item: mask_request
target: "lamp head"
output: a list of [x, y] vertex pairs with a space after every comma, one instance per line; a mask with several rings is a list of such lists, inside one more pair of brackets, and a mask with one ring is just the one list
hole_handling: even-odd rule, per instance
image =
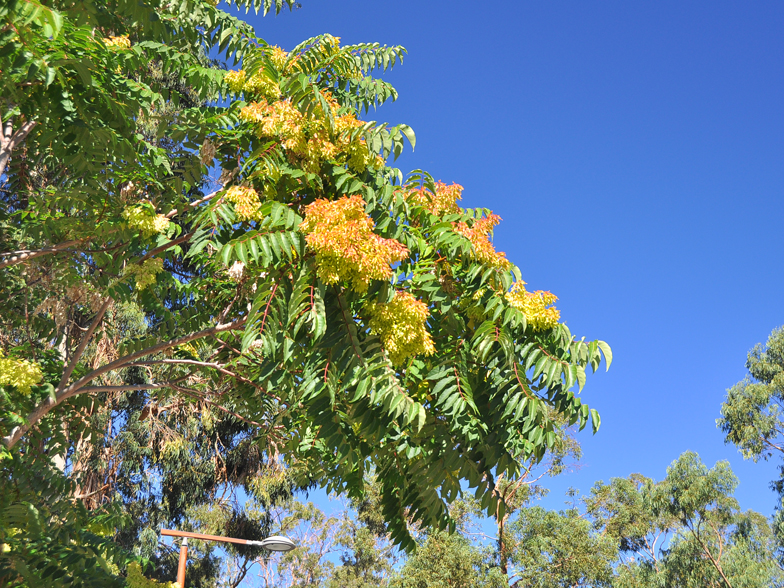
[[284, 552], [290, 551], [296, 547], [295, 543], [286, 537], [277, 535], [268, 537], [259, 542], [260, 546], [271, 551]]

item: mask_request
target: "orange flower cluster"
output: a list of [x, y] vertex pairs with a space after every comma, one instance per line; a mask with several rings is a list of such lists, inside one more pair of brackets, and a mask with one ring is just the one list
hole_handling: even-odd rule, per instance
[[253, 188], [241, 186], [232, 186], [226, 190], [225, 195], [228, 200], [233, 203], [239, 221], [252, 220], [261, 220], [261, 216], [259, 211], [260, 203], [259, 195]]
[[535, 331], [548, 330], [556, 326], [560, 318], [560, 312], [554, 307], [550, 307], [558, 298], [548, 291], [527, 292], [525, 288], [525, 282], [515, 282], [511, 290], [506, 296], [509, 303], [523, 313], [529, 326]]
[[448, 186], [442, 182], [438, 182], [434, 185], [436, 189], [434, 193], [428, 190], [423, 187], [418, 189], [409, 191], [406, 195], [406, 199], [413, 205], [421, 206], [429, 210], [430, 214], [437, 215], [455, 213], [460, 211], [457, 201], [461, 199], [463, 188], [461, 185], [454, 183]]
[[453, 223], [455, 232], [461, 235], [470, 241], [473, 245], [475, 258], [480, 262], [500, 269], [507, 270], [511, 267], [511, 263], [506, 258], [505, 253], [496, 251], [488, 236], [495, 226], [500, 222], [501, 218], [498, 215], [493, 214], [476, 220], [470, 228], [465, 222]]
[[426, 321], [430, 315], [427, 305], [408, 292], [396, 291], [392, 300], [388, 303], [375, 303], [370, 306], [371, 319], [368, 324], [371, 332], [379, 336], [390, 359], [394, 365], [399, 365], [409, 357], [422, 354], [431, 356], [436, 350], [431, 336], [427, 329]]
[[304, 220], [300, 225], [300, 230], [305, 233], [308, 246], [316, 252], [319, 279], [328, 284], [343, 281], [350, 282], [355, 291], [365, 292], [371, 280], [389, 279], [392, 275], [391, 264], [406, 259], [409, 250], [397, 240], [383, 238], [373, 232], [374, 223], [365, 211], [365, 202], [359, 195], [350, 197], [345, 196], [335, 201], [319, 199], [306, 207]]

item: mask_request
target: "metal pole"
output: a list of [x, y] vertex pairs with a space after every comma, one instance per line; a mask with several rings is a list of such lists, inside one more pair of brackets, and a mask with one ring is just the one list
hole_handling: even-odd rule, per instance
[[185, 588], [185, 574], [187, 558], [188, 545], [187, 538], [183, 538], [181, 545], [179, 557], [178, 567], [177, 582], [181, 588]]
[[166, 529], [162, 529], [161, 534], [165, 536], [192, 538], [202, 540], [224, 542], [247, 545], [256, 545], [272, 551], [280, 551], [284, 552], [295, 548], [297, 546], [289, 539], [282, 536], [271, 536], [259, 541], [218, 536], [206, 534]]
[[218, 536], [206, 534], [191, 532], [173, 530], [165, 529], [161, 529], [161, 535], [167, 536], [192, 538], [202, 540], [210, 541], [227, 542], [246, 545], [251, 544], [257, 544], [260, 542], [254, 542], [249, 540]]

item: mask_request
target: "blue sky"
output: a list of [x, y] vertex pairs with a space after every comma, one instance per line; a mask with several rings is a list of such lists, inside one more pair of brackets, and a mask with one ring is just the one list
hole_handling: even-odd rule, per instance
[[685, 450], [697, 451], [708, 465], [727, 458], [741, 481], [737, 493], [741, 506], [772, 514], [776, 498], [767, 485], [778, 473], [774, 463], [743, 462], [733, 446], [725, 446], [715, 423], [726, 388], [744, 377], [746, 352], [784, 322], [784, 246], [781, 236], [784, 213], [784, 2], [614, 2], [512, 1], [489, 3], [451, 1], [301, 0], [302, 8], [276, 17], [245, 16], [265, 40], [289, 49], [307, 37], [327, 32], [341, 37], [344, 43], [375, 42], [403, 45], [409, 51], [404, 64], [383, 77], [396, 85], [401, 97], [366, 118], [412, 125], [417, 135], [416, 151], [407, 151], [396, 163], [404, 171], [424, 167], [436, 178], [464, 185], [464, 205], [490, 207], [504, 219], [495, 234], [495, 244], [518, 265], [531, 288], [555, 292], [564, 319], [576, 335], [607, 340], [616, 355], [610, 371], [589, 377], [583, 399], [602, 413], [602, 427], [598, 435], [580, 434], [585, 454], [581, 471], [552, 481], [548, 507], [559, 508], [569, 485], [587, 492], [595, 481], [638, 472], [661, 480], [667, 466]]

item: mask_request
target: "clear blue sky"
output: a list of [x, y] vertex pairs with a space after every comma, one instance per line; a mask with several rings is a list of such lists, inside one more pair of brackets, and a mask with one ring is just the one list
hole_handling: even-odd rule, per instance
[[553, 481], [549, 507], [561, 507], [563, 489], [572, 485], [586, 493], [596, 480], [638, 472], [661, 480], [669, 463], [685, 450], [696, 450], [708, 465], [727, 458], [741, 481], [737, 495], [742, 505], [771, 515], [776, 500], [767, 483], [776, 476], [776, 465], [745, 463], [714, 426], [726, 388], [743, 378], [746, 352], [784, 322], [784, 109], [784, 2], [579, 2], [506, 0], [501, 2], [340, 0], [302, 0], [302, 9], [275, 17], [246, 16], [265, 40], [288, 49], [308, 37], [326, 32], [342, 37], [344, 43], [374, 41], [405, 46], [409, 53], [404, 63], [386, 76], [400, 91], [400, 98], [367, 118], [411, 125], [417, 134], [416, 152], [407, 151], [396, 164], [405, 171], [424, 167], [438, 179], [463, 184], [465, 205], [490, 207], [504, 219], [495, 234], [496, 247], [507, 252], [532, 288], [550, 290], [559, 296], [562, 316], [575, 334], [607, 340], [613, 348], [616, 360], [609, 372], [590, 376], [583, 397], [602, 413], [603, 425], [596, 437], [583, 431], [584, 466], [578, 473]]

